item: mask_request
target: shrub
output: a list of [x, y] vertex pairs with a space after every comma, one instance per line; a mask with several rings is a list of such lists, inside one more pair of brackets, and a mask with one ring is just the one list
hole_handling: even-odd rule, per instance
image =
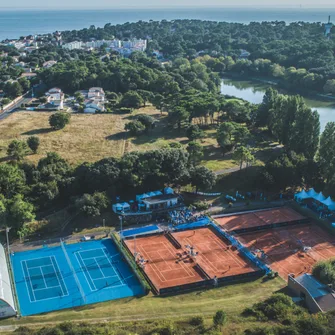
[[29, 147], [32, 151], [34, 153], [36, 153], [38, 149], [40, 142], [39, 138], [35, 136], [31, 136], [27, 139], [27, 143]]
[[51, 127], [55, 130], [63, 129], [70, 121], [71, 116], [69, 113], [63, 112], [56, 112], [49, 117], [49, 123]]
[[226, 313], [222, 310], [218, 310], [220, 311], [217, 311], [213, 318], [213, 322], [214, 326], [218, 328], [223, 326], [226, 321]]
[[28, 150], [28, 146], [26, 142], [25, 141], [17, 140], [13, 140], [8, 146], [7, 150], [7, 154], [12, 157], [16, 160], [19, 161], [23, 159], [26, 154], [27, 156]]
[[190, 323], [191, 325], [196, 326], [204, 326], [204, 317], [200, 316], [196, 316], [196, 317], [191, 318]]
[[207, 210], [209, 207], [209, 203], [204, 201], [198, 201], [193, 204], [196, 209], [200, 211]]
[[268, 319], [281, 321], [286, 319], [290, 319], [292, 316], [297, 308], [294, 304], [291, 298], [283, 294], [275, 294], [263, 302], [259, 303], [255, 305], [255, 309], [263, 313], [264, 316]]
[[335, 283], [335, 269], [334, 258], [333, 260], [321, 261], [316, 264], [313, 268], [312, 274], [321, 282], [325, 284], [331, 284]]
[[139, 135], [143, 133], [146, 129], [145, 125], [141, 122], [137, 120], [130, 122], [125, 125], [125, 130], [129, 131], [131, 135]]

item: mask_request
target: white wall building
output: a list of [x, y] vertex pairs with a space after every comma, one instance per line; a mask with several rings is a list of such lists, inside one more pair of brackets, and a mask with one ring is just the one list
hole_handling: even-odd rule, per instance
[[75, 41], [73, 42], [67, 43], [63, 45], [62, 44], [62, 48], [70, 50], [78, 49], [82, 48], [83, 42], [79, 41]]
[[0, 243], [0, 318], [7, 318], [16, 315], [16, 310], [14, 302], [14, 296], [13, 289], [11, 285], [9, 271], [9, 265], [6, 258], [5, 251], [2, 245]]
[[103, 101], [105, 100], [105, 93], [103, 89], [99, 87], [94, 87], [90, 88], [87, 95], [88, 99], [93, 99]]

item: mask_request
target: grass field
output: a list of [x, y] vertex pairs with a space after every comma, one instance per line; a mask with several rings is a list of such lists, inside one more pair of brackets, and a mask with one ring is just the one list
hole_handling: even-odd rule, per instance
[[48, 152], [52, 151], [56, 152], [71, 163], [78, 163], [86, 161], [93, 162], [108, 156], [114, 156], [118, 157], [122, 155], [124, 143], [124, 119], [119, 115], [94, 115], [74, 114], [72, 115], [70, 124], [63, 129], [58, 131], [54, 131], [50, 128], [48, 120], [50, 113], [46, 112], [17, 112], [0, 122], [0, 157], [3, 158], [7, 156], [6, 150], [10, 141], [14, 139], [25, 139], [32, 135], [40, 137], [40, 146], [38, 154], [26, 157], [31, 161], [36, 162]]
[[[72, 114], [70, 124], [63, 129], [55, 132], [50, 128], [48, 120], [51, 113], [45, 112], [31, 112], [23, 111], [14, 113], [0, 123], [0, 158], [6, 161], [8, 144], [14, 139], [26, 139], [32, 135], [40, 137], [40, 147], [37, 154], [26, 156], [29, 161], [36, 162], [48, 152], [55, 151], [72, 164], [77, 164], [85, 161], [93, 162], [108, 156], [119, 157], [124, 153], [137, 150], [142, 151], [157, 149], [167, 146], [174, 141], [186, 146], [188, 142], [183, 130], [171, 129], [167, 126], [167, 113], [161, 113], [150, 106], [139, 110], [130, 115], [110, 114]], [[215, 130], [206, 130], [206, 137], [201, 142], [205, 150], [204, 160], [202, 164], [214, 170], [230, 168], [236, 165], [230, 157], [223, 157], [215, 138]], [[129, 137], [124, 130], [125, 124], [141, 113], [153, 116], [157, 121], [157, 126], [150, 133], [135, 137]]]
[[[32, 112], [22, 111], [14, 113], [0, 122], [0, 159], [4, 160], [8, 159], [6, 151], [9, 143], [14, 139], [26, 139], [32, 135], [40, 137], [40, 147], [37, 154], [28, 155], [27, 159], [35, 163], [48, 152], [55, 151], [72, 164], [78, 164], [84, 162], [93, 162], [106, 157], [120, 157], [125, 153], [133, 151], [143, 151], [157, 149], [165, 147], [174, 142], [181, 143], [185, 148], [189, 141], [185, 134], [185, 130], [171, 129], [167, 122], [167, 113], [162, 113], [150, 106], [135, 111], [131, 114], [72, 114], [70, 124], [61, 130], [55, 131], [50, 128], [48, 120], [51, 112]], [[238, 167], [231, 154], [223, 155], [216, 141], [216, 128], [209, 128], [204, 130], [206, 136], [200, 142], [204, 149], [204, 156], [201, 164], [215, 171], [234, 168]], [[156, 127], [147, 134], [136, 137], [129, 136], [124, 129], [125, 124], [133, 119], [139, 114], [149, 114], [157, 120]], [[262, 165], [272, 149], [263, 144], [254, 148], [257, 155], [256, 165]]]
[[197, 291], [190, 293], [167, 297], [159, 297], [151, 295], [138, 298], [134, 297], [115, 301], [92, 305], [88, 305], [71, 310], [65, 310], [37, 316], [25, 317], [18, 320], [9, 319], [0, 321], [0, 326], [15, 324], [16, 325], [53, 324], [57, 322], [71, 321], [72, 322], [78, 321], [97, 322], [105, 320], [108, 321], [129, 321], [159, 319], [165, 318], [176, 319], [189, 317], [195, 315], [212, 316], [217, 310], [222, 309], [226, 312], [230, 320], [234, 320], [242, 324], [245, 320], [240, 315], [246, 307], [250, 307], [256, 302], [260, 301], [268, 297], [273, 293], [282, 289], [286, 284], [283, 280], [278, 278], [263, 282], [262, 279], [247, 283], [237, 284], [209, 290]]

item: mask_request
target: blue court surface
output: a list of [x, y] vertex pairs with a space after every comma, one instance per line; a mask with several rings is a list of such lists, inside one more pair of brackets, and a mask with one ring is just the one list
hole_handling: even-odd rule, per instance
[[41, 249], [15, 253], [12, 258], [14, 277], [20, 307], [21, 315], [26, 316], [89, 304], [143, 294], [144, 290], [134, 274], [122, 257], [114, 243], [109, 239], [85, 242], [65, 246], [66, 252], [60, 246], [51, 248], [45, 247]]
[[122, 236], [125, 237], [150, 233], [162, 231], [161, 230], [157, 225], [150, 225], [148, 226], [124, 230], [122, 232]]
[[176, 231], [182, 230], [186, 230], [196, 228], [205, 226], [211, 223], [211, 220], [207, 217], [200, 219], [197, 221], [189, 223], [181, 224], [178, 225], [174, 227], [171, 224], [170, 227], [171, 228]]

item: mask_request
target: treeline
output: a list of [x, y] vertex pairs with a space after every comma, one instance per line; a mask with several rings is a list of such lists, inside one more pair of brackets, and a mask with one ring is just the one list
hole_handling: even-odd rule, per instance
[[[318, 91], [323, 88], [327, 80], [335, 79], [335, 58], [334, 53], [335, 39], [327, 40], [323, 35], [323, 25], [319, 23], [296, 22], [287, 25], [281, 21], [257, 23], [253, 22], [247, 25], [236, 23], [217, 22], [194, 20], [180, 20], [168, 21], [164, 20], [160, 22], [156, 21], [131, 23], [126, 23], [122, 25], [115, 25], [107, 24], [102, 28], [96, 28], [92, 26], [88, 29], [63, 32], [64, 39], [70, 41], [78, 39], [86, 41], [91, 38], [104, 39], [110, 39], [114, 37], [121, 39], [134, 38], [145, 38], [150, 37], [147, 51], [149, 55], [155, 50], [161, 50], [166, 58], [186, 57], [191, 59], [203, 54], [208, 54], [217, 58], [229, 56], [237, 63], [237, 67], [243, 68], [248, 71], [252, 68], [263, 75], [268, 74], [272, 64], [272, 73], [281, 74], [283, 66], [290, 72], [296, 72], [291, 67], [298, 69], [297, 77], [304, 71], [309, 75], [303, 75], [306, 86]], [[238, 60], [242, 48], [251, 53], [250, 57], [251, 63]], [[316, 86], [319, 81], [323, 82], [321, 86]], [[259, 63], [260, 68], [256, 69]]]
[[288, 90], [299, 91], [309, 90], [314, 92], [335, 94], [335, 77], [332, 72], [329, 72], [328, 69], [319, 70], [313, 69], [309, 70], [301, 67], [297, 68], [293, 66], [287, 67], [283, 66], [268, 59], [257, 59], [253, 60], [245, 59], [240, 59], [234, 60], [231, 56], [225, 57], [221, 56], [216, 58], [207, 55], [199, 58], [200, 61], [206, 64], [209, 68], [222, 74], [226, 73], [237, 74], [246, 77], [251, 77], [256, 76], [265, 77], [273, 80], [278, 83], [282, 87]]
[[333, 288], [335, 284], [335, 259], [329, 259], [331, 260], [327, 260], [321, 261], [314, 265], [312, 273], [314, 277], [315, 277], [322, 283], [326, 285], [331, 285]]
[[48, 87], [56, 86], [62, 88], [65, 92], [72, 93], [77, 90], [95, 86], [103, 87], [107, 91], [118, 93], [125, 93], [131, 90], [144, 90], [159, 94], [166, 96], [193, 87], [205, 91], [217, 91], [220, 80], [218, 75], [209, 70], [205, 65], [197, 61], [193, 61], [188, 68], [184, 71], [177, 66], [169, 65], [163, 66], [157, 59], [147, 56], [143, 53], [138, 52], [131, 55], [129, 59], [114, 59], [103, 61], [92, 55], [87, 55], [79, 60], [73, 60], [59, 63], [51, 68], [41, 71], [40, 77]]
[[255, 121], [257, 126], [266, 126], [270, 132], [271, 136], [284, 146], [284, 151], [280, 156], [271, 160], [266, 164], [262, 178], [265, 187], [269, 189], [284, 189], [288, 186], [312, 185], [316, 187], [321, 187], [331, 195], [334, 195], [333, 189], [335, 172], [333, 161], [335, 164], [335, 152], [332, 148], [331, 144], [335, 139], [335, 123], [329, 122], [326, 126], [324, 132], [320, 135], [320, 123], [318, 113], [308, 108], [301, 97], [297, 96], [287, 96], [279, 94], [276, 90], [269, 88], [264, 96], [263, 103], [259, 105], [257, 115]]
[[0, 164], [0, 212], [3, 223], [14, 228], [22, 237], [32, 232], [29, 222], [34, 220], [36, 213], [50, 208], [72, 204], [73, 210], [92, 216], [100, 215], [101, 210], [106, 209], [110, 201], [115, 201], [116, 195], [125, 199], [140, 192], [145, 192], [156, 189], [161, 189], [167, 185], [178, 186], [186, 185], [190, 183], [196, 187], [206, 190], [212, 188], [215, 184], [216, 179], [214, 173], [202, 166], [194, 166], [187, 151], [173, 147], [153, 151], [128, 153], [120, 159], [112, 158], [107, 158], [94, 163], [85, 163], [73, 168], [63, 159], [55, 153], [48, 153], [46, 157], [41, 159], [36, 166], [27, 162]]

